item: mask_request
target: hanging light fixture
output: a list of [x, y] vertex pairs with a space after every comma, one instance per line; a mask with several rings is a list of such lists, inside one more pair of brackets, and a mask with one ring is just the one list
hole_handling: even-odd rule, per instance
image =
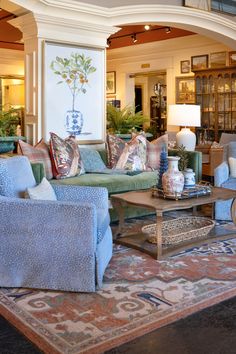
[[131, 37], [134, 44], [135, 43], [137, 42], [136, 34], [135, 32]]

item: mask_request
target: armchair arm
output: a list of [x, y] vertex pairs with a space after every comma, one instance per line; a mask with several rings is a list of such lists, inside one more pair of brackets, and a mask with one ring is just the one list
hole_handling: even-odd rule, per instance
[[83, 202], [85, 201], [94, 204], [97, 208], [102, 209], [108, 210], [108, 190], [105, 188], [101, 187], [79, 186], [66, 185], [52, 184], [58, 200], [70, 201], [79, 202]]
[[83, 248], [90, 252], [95, 252], [97, 237], [97, 225], [96, 210], [95, 206], [88, 202], [81, 203], [54, 201], [35, 200], [4, 197], [0, 196], [0, 235], [6, 237], [13, 234], [18, 240], [27, 239], [35, 236], [50, 246], [56, 247], [55, 242], [59, 241], [67, 245], [69, 240], [73, 243], [75, 248], [79, 249], [83, 243]]
[[215, 186], [220, 187], [224, 181], [225, 182], [229, 177], [229, 167], [226, 161], [225, 161], [220, 164], [220, 165], [215, 168], [214, 173], [214, 182]]

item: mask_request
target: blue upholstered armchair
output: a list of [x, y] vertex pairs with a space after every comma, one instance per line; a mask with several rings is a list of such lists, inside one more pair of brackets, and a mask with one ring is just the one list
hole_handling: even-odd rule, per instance
[[[215, 169], [214, 174], [214, 182], [215, 186], [220, 187], [236, 190], [236, 178], [231, 176], [230, 174], [230, 170], [228, 162], [229, 157], [233, 157], [236, 158], [236, 142], [231, 142], [225, 146], [225, 153], [224, 151], [225, 158], [223, 162]], [[232, 220], [230, 209], [231, 211], [232, 198], [231, 200], [216, 202], [215, 205], [215, 219], [220, 220]]]
[[85, 292], [92, 292], [102, 285], [103, 274], [112, 256], [112, 238], [108, 208], [108, 194], [105, 188], [95, 187], [53, 186], [57, 197], [56, 201], [37, 200], [23, 199], [26, 188], [35, 186], [36, 184], [29, 161], [25, 156], [0, 159], [0, 287], [23, 287]]

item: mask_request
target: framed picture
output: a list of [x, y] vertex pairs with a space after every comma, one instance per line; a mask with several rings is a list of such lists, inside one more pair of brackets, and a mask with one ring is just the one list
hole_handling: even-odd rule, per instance
[[200, 55], [198, 56], [192, 56], [191, 59], [191, 69], [192, 71], [197, 70], [199, 70], [208, 68], [208, 55]]
[[236, 65], [236, 51], [232, 51], [230, 52], [229, 53], [229, 64], [230, 66], [235, 65]]
[[105, 74], [104, 70], [105, 64], [105, 53], [103, 49], [88, 47], [45, 41], [44, 46], [44, 91], [45, 93], [43, 98], [44, 114], [43, 137], [48, 141], [50, 136], [49, 132], [54, 132], [63, 139], [70, 135], [75, 136], [79, 144], [101, 143], [105, 141], [105, 104], [104, 100], [105, 94]]
[[114, 71], [110, 71], [112, 72], [107, 72], [106, 75], [107, 75], [106, 78], [106, 94], [115, 94], [116, 92], [116, 72]]
[[181, 73], [189, 73], [190, 71], [190, 60], [183, 60], [185, 61], [181, 61], [180, 64], [180, 69]]
[[191, 77], [188, 76], [184, 77], [176, 77], [176, 102], [177, 104], [186, 103], [192, 104], [195, 103], [195, 82], [194, 77]]
[[226, 66], [226, 52], [217, 52], [213, 53], [210, 53], [210, 67], [213, 68], [217, 68], [221, 67]]

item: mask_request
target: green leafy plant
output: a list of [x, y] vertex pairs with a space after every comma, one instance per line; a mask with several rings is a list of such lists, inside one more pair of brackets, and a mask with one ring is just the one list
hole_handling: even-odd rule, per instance
[[180, 158], [178, 165], [180, 171], [184, 171], [187, 168], [188, 164], [188, 154], [184, 146], [182, 145], [178, 147], [177, 148], [177, 156], [181, 157]]
[[60, 79], [57, 84], [66, 83], [72, 95], [72, 110], [76, 109], [75, 108], [75, 100], [77, 96], [80, 92], [84, 94], [87, 92], [86, 87], [89, 83], [88, 76], [96, 71], [96, 68], [92, 64], [92, 59], [89, 57], [87, 57], [83, 54], [75, 53], [71, 53], [70, 58], [62, 58], [57, 56], [56, 59], [51, 62], [50, 68], [53, 70], [54, 74], [59, 75]]
[[117, 108], [110, 104], [108, 104], [107, 107], [107, 130], [113, 133], [129, 133], [133, 130], [141, 130], [143, 127], [143, 123], [148, 122], [149, 118], [143, 115], [142, 112], [143, 111], [135, 112], [135, 107], [128, 105], [122, 109]]
[[19, 122], [18, 110], [13, 108], [11, 108], [7, 111], [0, 111], [0, 137], [13, 136], [17, 135], [16, 134], [16, 129]]

